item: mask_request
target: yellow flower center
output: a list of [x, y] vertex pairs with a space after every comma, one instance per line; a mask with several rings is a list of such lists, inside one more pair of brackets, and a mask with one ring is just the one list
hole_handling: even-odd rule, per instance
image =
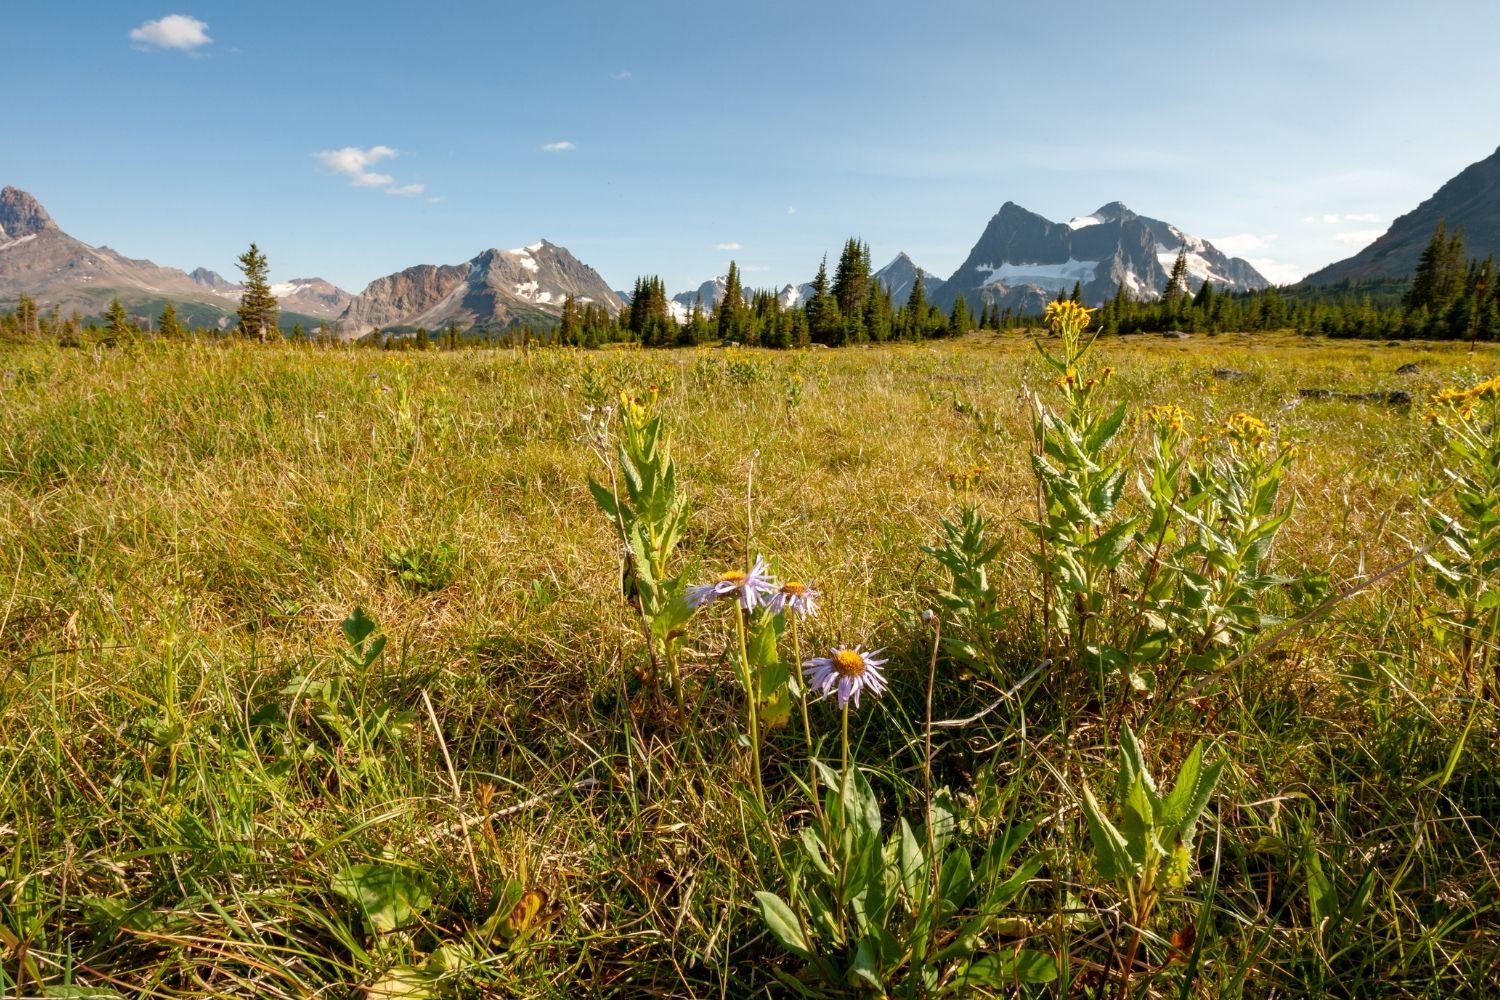
[[782, 593], [788, 596], [799, 597], [805, 596], [808, 592], [808, 588], [805, 584], [795, 581], [789, 581], [783, 585], [781, 589]]
[[859, 677], [866, 671], [866, 664], [864, 659], [857, 651], [850, 649], [845, 649], [835, 652], [832, 658], [832, 664], [835, 671], [843, 677]]
[[742, 571], [734, 570], [723, 573], [719, 578], [719, 582], [736, 584], [737, 586], [743, 583], [747, 578], [748, 574]]

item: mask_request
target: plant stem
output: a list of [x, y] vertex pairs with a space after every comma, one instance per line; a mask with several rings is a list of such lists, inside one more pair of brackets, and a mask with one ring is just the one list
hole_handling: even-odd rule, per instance
[[751, 757], [751, 778], [757, 801], [764, 817], [766, 809], [761, 772], [760, 736], [758, 717], [759, 690], [749, 661], [745, 622], [746, 612], [736, 604], [735, 614], [741, 669], [741, 677], [747, 700], [747, 722], [749, 733]]

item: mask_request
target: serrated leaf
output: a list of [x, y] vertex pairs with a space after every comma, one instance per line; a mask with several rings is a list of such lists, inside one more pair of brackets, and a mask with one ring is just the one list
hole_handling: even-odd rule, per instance
[[1090, 789], [1086, 784], [1083, 788], [1083, 807], [1094, 850], [1096, 866], [1103, 877], [1113, 880], [1123, 879], [1136, 874], [1137, 868], [1131, 857], [1126, 839], [1104, 815]]

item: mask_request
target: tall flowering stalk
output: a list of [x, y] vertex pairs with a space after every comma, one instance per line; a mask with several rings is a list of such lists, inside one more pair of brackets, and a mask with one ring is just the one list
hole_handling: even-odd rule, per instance
[[1033, 431], [1032, 467], [1037, 481], [1037, 519], [1028, 525], [1038, 540], [1037, 562], [1043, 576], [1043, 622], [1049, 655], [1072, 663], [1089, 662], [1098, 667], [1106, 666], [1094, 639], [1109, 591], [1103, 580], [1112, 572], [1128, 544], [1137, 519], [1116, 513], [1127, 477], [1111, 447], [1127, 415], [1124, 402], [1106, 410], [1099, 396], [1114, 372], [1106, 367], [1095, 373], [1088, 359], [1094, 340], [1087, 336], [1092, 311], [1073, 301], [1052, 302], [1046, 309], [1046, 322], [1061, 344], [1056, 354], [1039, 339], [1035, 349], [1055, 375], [1053, 383], [1059, 403], [1053, 404], [1038, 390], [1029, 394]]
[[1499, 375], [1465, 389], [1446, 389], [1432, 397], [1427, 417], [1440, 429], [1447, 457], [1443, 473], [1449, 489], [1448, 513], [1434, 509], [1429, 522], [1434, 532], [1444, 535], [1445, 546], [1426, 557], [1445, 605], [1423, 617], [1440, 648], [1460, 669], [1468, 686], [1477, 671], [1481, 685], [1490, 698], [1500, 702], [1500, 656], [1495, 648], [1500, 641], [1500, 379]]
[[670, 563], [687, 525], [688, 504], [678, 489], [676, 469], [670, 453], [670, 441], [655, 388], [644, 398], [621, 392], [618, 427], [613, 456], [609, 452], [611, 428], [606, 419], [590, 423], [593, 442], [609, 465], [610, 479], [608, 486], [590, 478], [589, 486], [598, 506], [613, 521], [624, 547], [623, 590], [640, 615], [654, 682], [664, 673], [682, 709], [685, 705], [678, 657], [683, 627], [692, 612], [683, 599], [681, 579], [670, 575]]

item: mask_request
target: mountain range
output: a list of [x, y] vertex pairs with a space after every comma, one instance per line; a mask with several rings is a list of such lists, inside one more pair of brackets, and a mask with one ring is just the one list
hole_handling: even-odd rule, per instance
[[[105, 246], [94, 247], [66, 234], [32, 196], [12, 186], [0, 190], [0, 301], [9, 301], [28, 294], [44, 307], [58, 306], [64, 314], [76, 311], [85, 316], [100, 316], [115, 297], [133, 314], [154, 318], [168, 300], [176, 303], [185, 320], [200, 325], [225, 327], [238, 307], [242, 286], [227, 281], [216, 273], [200, 267], [190, 273], [125, 256]], [[320, 278], [302, 278], [272, 286], [288, 324], [301, 320], [309, 325], [337, 317], [349, 304], [349, 294]]]
[[[987, 305], [1033, 315], [1049, 300], [1078, 286], [1086, 305], [1100, 305], [1122, 288], [1134, 299], [1158, 299], [1179, 252], [1185, 256], [1191, 292], [1209, 280], [1224, 291], [1253, 291], [1270, 285], [1251, 265], [1166, 222], [1137, 214], [1116, 201], [1090, 214], [1055, 223], [1008, 200], [987, 224], [963, 263], [945, 280], [937, 279], [902, 252], [872, 275], [903, 306], [920, 272], [929, 302], [947, 311], [962, 295], [974, 313]], [[618, 313], [629, 296], [611, 290], [598, 273], [562, 247], [543, 240], [515, 250], [487, 249], [462, 264], [421, 264], [378, 278], [355, 297], [320, 278], [303, 278], [273, 285], [285, 323], [332, 321], [344, 338], [357, 338], [375, 330], [437, 329], [453, 322], [464, 328], [554, 323], [567, 296]], [[186, 272], [84, 243], [66, 234], [32, 196], [11, 186], [0, 190], [0, 304], [28, 294], [43, 307], [97, 317], [116, 296], [136, 316], [154, 316], [167, 300], [175, 303], [187, 323], [224, 327], [231, 322], [243, 287], [204, 267]], [[1303, 285], [1410, 276], [1438, 221], [1465, 232], [1470, 256], [1500, 255], [1500, 151], [1466, 168], [1364, 250], [1305, 278]], [[669, 305], [676, 319], [686, 320], [696, 300], [710, 313], [725, 295], [722, 276], [673, 297]], [[805, 283], [784, 285], [776, 294], [786, 308], [805, 303], [813, 288]]]
[[1386, 278], [1403, 278], [1413, 274], [1438, 222], [1445, 221], [1449, 230], [1463, 229], [1468, 256], [1482, 259], [1491, 255], [1500, 256], [1500, 147], [1496, 152], [1466, 168], [1413, 210], [1397, 218], [1384, 234], [1354, 256], [1327, 266], [1304, 279], [1303, 284], [1318, 285]]

